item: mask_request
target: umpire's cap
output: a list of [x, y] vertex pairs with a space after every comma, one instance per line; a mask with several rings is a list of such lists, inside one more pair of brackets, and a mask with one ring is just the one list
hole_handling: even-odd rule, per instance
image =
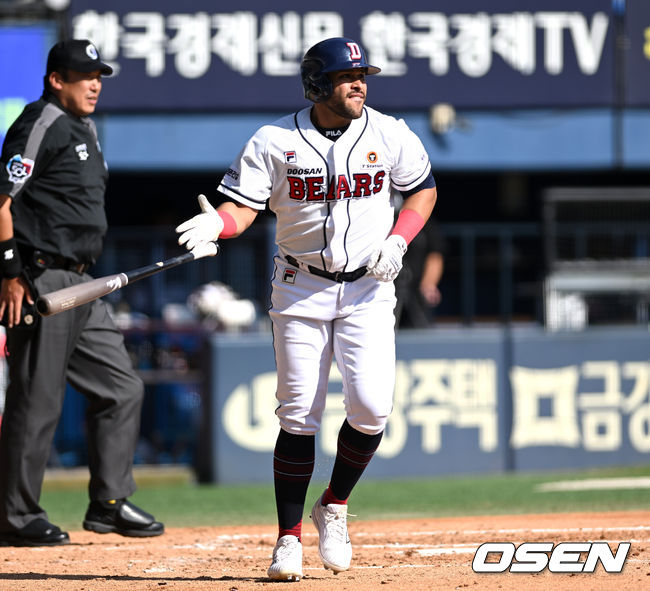
[[352, 69], [365, 69], [367, 75], [380, 73], [380, 68], [370, 65], [367, 61], [365, 52], [358, 43], [351, 39], [343, 37], [336, 37], [323, 40], [310, 48], [304, 56], [301, 65], [301, 77], [306, 98], [315, 102], [321, 102], [326, 100], [331, 96], [332, 84], [327, 74], [331, 72]]
[[93, 43], [86, 39], [73, 39], [59, 42], [51, 48], [48, 56], [46, 76], [60, 68], [64, 68], [75, 71], [87, 73], [98, 70], [105, 75], [111, 75], [113, 72], [113, 68], [107, 64], [101, 61], [98, 51]]

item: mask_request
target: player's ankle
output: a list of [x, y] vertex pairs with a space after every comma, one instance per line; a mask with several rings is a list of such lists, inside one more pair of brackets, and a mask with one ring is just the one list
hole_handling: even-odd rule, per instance
[[335, 496], [332, 491], [330, 487], [328, 487], [323, 494], [321, 500], [321, 504], [324, 506], [331, 504], [343, 505], [347, 504], [347, 499], [340, 499]]

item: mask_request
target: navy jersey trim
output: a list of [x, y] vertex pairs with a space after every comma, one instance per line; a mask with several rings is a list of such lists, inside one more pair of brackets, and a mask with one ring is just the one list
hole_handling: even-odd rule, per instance
[[410, 196], [422, 190], [436, 187], [436, 183], [432, 171], [430, 170], [426, 178], [419, 184], [415, 187], [409, 190], [403, 191], [399, 191], [405, 199]]
[[[296, 129], [306, 144], [314, 150], [323, 161], [327, 172], [326, 181], [327, 182], [325, 195], [329, 194], [330, 172], [327, 160], [312, 143], [308, 140], [298, 122], [298, 113], [294, 113], [294, 122]], [[327, 215], [324, 220], [322, 228], [323, 234], [323, 246], [319, 253], [324, 270], [326, 270], [324, 252], [328, 245], [327, 242], [327, 223], [331, 215], [331, 204], [327, 202], [328, 210]]]
[[[346, 167], [348, 179], [352, 179], [352, 176], [350, 168], [350, 161], [354, 150], [367, 130], [369, 119], [368, 113], [364, 105], [363, 111], [365, 116], [365, 122], [363, 128], [349, 151], [346, 163]], [[346, 209], [347, 217], [347, 226], [345, 231], [343, 240], [344, 250], [346, 257], [346, 261], [342, 271], [345, 271], [349, 262], [349, 255], [347, 249], [347, 238], [351, 225], [352, 220], [350, 215], [351, 201], [348, 201]]]
[[[428, 160], [423, 170], [418, 177], [418, 184], [424, 181], [425, 176], [431, 172], [431, 165]], [[393, 182], [393, 184], [397, 189], [401, 191], [400, 186], [406, 186], [412, 184], [413, 181], [409, 181], [411, 182], [401, 184]]]
[[[217, 191], [221, 193], [230, 199], [232, 199], [240, 203], [246, 201], [250, 203], [262, 205], [266, 206], [266, 200], [258, 200], [251, 198], [228, 186], [221, 183], [217, 189]], [[228, 193], [232, 193], [241, 199], [236, 199], [235, 197], [231, 197]]]

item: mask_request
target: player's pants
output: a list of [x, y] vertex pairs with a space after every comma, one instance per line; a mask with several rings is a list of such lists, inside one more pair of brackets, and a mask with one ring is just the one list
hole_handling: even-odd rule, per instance
[[355, 282], [339, 284], [299, 270], [290, 274], [291, 283], [284, 281], [284, 264], [276, 258], [276, 273], [273, 283], [271, 315], [278, 377], [277, 396], [279, 406], [276, 413], [284, 430], [297, 434], [314, 434], [319, 430], [325, 405], [332, 358], [336, 360], [343, 382], [344, 403], [348, 422], [359, 431], [370, 435], [382, 432], [392, 408], [395, 375], [394, 290], [392, 283], [382, 283], [366, 276]]
[[[120, 332], [116, 328], [102, 300], [41, 319], [36, 329], [15, 328], [8, 330], [9, 378], [0, 444], [0, 531], [20, 528], [36, 518], [48, 518], [39, 504], [42, 482], [63, 403], [66, 379], [88, 399], [86, 418], [90, 480], [89, 495], [92, 500], [105, 500], [130, 496], [136, 489], [132, 474], [132, 463], [140, 425], [140, 412], [144, 394], [142, 382], [134, 371]], [[40, 294], [91, 279], [87, 274], [83, 278], [71, 271], [48, 270], [35, 280]]]

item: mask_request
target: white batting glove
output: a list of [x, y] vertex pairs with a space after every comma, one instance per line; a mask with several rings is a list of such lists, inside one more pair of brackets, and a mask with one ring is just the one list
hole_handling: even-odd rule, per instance
[[198, 195], [198, 202], [203, 213], [197, 215], [176, 227], [175, 232], [182, 233], [178, 240], [179, 245], [185, 245], [188, 251], [192, 251], [198, 244], [208, 242], [213, 242], [217, 240], [224, 227], [224, 223], [221, 217], [215, 209], [208, 201], [204, 194]]
[[367, 274], [381, 281], [389, 282], [394, 280], [397, 276], [402, 268], [402, 259], [407, 250], [407, 245], [406, 240], [401, 236], [396, 234], [388, 237], [371, 255], [367, 265]]

